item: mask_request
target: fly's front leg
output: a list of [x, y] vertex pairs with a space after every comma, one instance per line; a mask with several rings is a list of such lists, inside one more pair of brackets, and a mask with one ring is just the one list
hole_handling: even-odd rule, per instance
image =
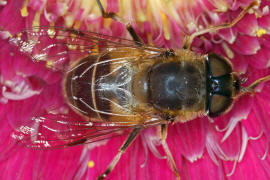
[[178, 180], [180, 180], [180, 174], [178, 169], [177, 168], [176, 164], [172, 155], [166, 141], [167, 136], [167, 132], [168, 126], [167, 124], [162, 124], [161, 127], [161, 142], [164, 150], [166, 154], [168, 160], [172, 169], [176, 176]]
[[245, 95], [243, 94], [249, 93], [254, 94], [255, 92], [255, 88], [262, 83], [269, 81], [270, 81], [270, 75], [263, 77], [259, 79], [258, 79], [251, 84], [247, 87], [241, 87], [242, 93], [241, 91], [240, 96]]
[[96, 179], [101, 180], [107, 177], [107, 176], [114, 168], [120, 159], [122, 155], [126, 150], [129, 146], [135, 139], [139, 134], [140, 130], [141, 132], [141, 127], [137, 127], [135, 128], [134, 128], [125, 141], [119, 150], [117, 154], [111, 162], [107, 168], [104, 172], [104, 173], [100, 175], [100, 176]]
[[122, 23], [125, 24], [126, 28], [133, 39], [138, 46], [142, 46], [143, 44], [142, 40], [139, 37], [136, 33], [132, 26], [131, 25], [131, 24], [126, 22], [118, 16], [117, 15], [116, 13], [112, 12], [105, 12], [105, 11], [100, 1], [101, 0], [97, 0], [97, 3], [102, 14], [102, 17], [105, 18], [110, 18]]
[[251, 8], [257, 5], [258, 5], [257, 1], [253, 1], [250, 5], [242, 10], [242, 11], [233, 21], [229, 23], [225, 23], [220, 25], [209, 27], [205, 29], [195, 32], [189, 36], [186, 36], [184, 40], [184, 43], [183, 48], [186, 49], [190, 49], [190, 47], [195, 37], [208, 33], [212, 32], [216, 32], [216, 31], [233, 27], [234, 25], [238, 23]]

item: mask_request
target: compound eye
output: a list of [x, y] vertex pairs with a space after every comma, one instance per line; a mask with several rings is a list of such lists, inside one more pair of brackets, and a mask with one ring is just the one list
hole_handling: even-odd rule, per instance
[[229, 98], [225, 96], [215, 94], [215, 95], [212, 96], [210, 104], [209, 113], [208, 115], [211, 117], [215, 117], [220, 115], [230, 108], [231, 105], [233, 101], [232, 98]]
[[232, 66], [230, 62], [223, 57], [220, 56], [216, 54], [210, 54], [208, 55], [210, 66], [210, 70], [213, 76], [216, 77], [231, 73], [232, 71]]

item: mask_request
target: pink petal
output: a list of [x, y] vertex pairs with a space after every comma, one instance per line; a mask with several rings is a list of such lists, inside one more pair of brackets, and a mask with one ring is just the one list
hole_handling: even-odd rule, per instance
[[124, 24], [119, 22], [113, 21], [110, 26], [110, 28], [112, 32], [112, 36], [119, 37], [124, 36], [122, 35], [127, 32], [125, 31], [126, 29], [124, 25], [122, 25]]
[[27, 5], [30, 7], [35, 11], [41, 11], [43, 9], [46, 2], [46, 0], [30, 0], [29, 4]]
[[236, 40], [236, 31], [232, 31], [234, 30], [231, 28], [227, 28], [229, 29], [224, 29], [219, 31], [218, 34], [220, 37], [226, 41], [231, 44]]
[[270, 23], [270, 14], [268, 15], [262, 16], [262, 17], [258, 19], [258, 25], [263, 28], [265, 29], [269, 29]]
[[195, 162], [191, 163], [190, 161], [184, 159], [183, 162], [183, 167], [185, 171], [183, 173], [181, 178], [184, 179], [186, 179], [195, 180], [199, 178], [203, 180], [212, 179], [221, 179], [225, 178], [221, 164], [218, 165], [214, 164], [212, 160], [207, 153], [204, 153], [203, 157]]
[[[40, 151], [28, 150], [23, 148], [15, 153], [9, 157], [8, 161], [0, 161], [0, 169], [3, 173], [2, 174], [3, 177], [7, 177], [11, 179], [38, 179], [42, 178], [47, 179], [60, 179], [62, 178], [67, 179], [71, 179], [77, 176], [81, 178], [83, 174], [78, 174], [78, 167], [82, 166], [80, 160], [80, 155], [83, 147], [79, 147], [74, 148], [58, 150], [44, 151]], [[13, 173], [15, 168], [17, 173]], [[72, 161], [69, 160], [72, 159]]]
[[208, 120], [205, 118], [199, 118], [201, 119], [196, 119], [182, 124], [180, 123], [174, 125], [169, 127], [168, 137], [167, 140], [169, 147], [171, 147], [175, 150], [173, 154], [180, 154], [180, 153], [187, 159], [192, 162], [193, 162], [202, 156], [205, 146], [206, 136], [206, 129], [208, 125]]
[[261, 44], [265, 46], [270, 49], [270, 35], [266, 34], [264, 35], [259, 38], [260, 45]]
[[[159, 159], [155, 157], [152, 153], [146, 153], [142, 145], [142, 141], [140, 137], [138, 137], [122, 156], [119, 162], [114, 169], [110, 175], [109, 173], [108, 179], [164, 179], [174, 179], [175, 176], [169, 166], [166, 159]], [[89, 156], [89, 160], [94, 162], [95, 166], [88, 169], [88, 177], [91, 179], [95, 179], [99, 175], [104, 172], [105, 169], [115, 155], [125, 139], [125, 135], [121, 137], [111, 138], [107, 143], [107, 144], [94, 149], [90, 152]], [[146, 158], [148, 160], [145, 162]]]
[[171, 25], [170, 30], [171, 30], [170, 33], [171, 39], [170, 39], [173, 45], [170, 47], [177, 48], [181, 48], [182, 43], [181, 34], [180, 36], [181, 31], [178, 25], [171, 17], [167, 16], [167, 17], [170, 22], [170, 27]]
[[270, 109], [270, 105], [263, 97], [257, 96], [256, 95], [256, 100], [254, 105], [253, 108], [257, 118], [258, 118], [259, 121], [263, 131], [264, 131], [265, 135], [266, 135], [267, 139], [270, 139], [270, 124], [268, 118], [270, 116], [269, 112], [264, 109]]
[[237, 53], [234, 53], [234, 57], [232, 61], [233, 65], [233, 69], [240, 74], [245, 74], [248, 68], [248, 61], [247, 56], [244, 56]]
[[269, 67], [270, 63], [270, 49], [264, 46], [261, 46], [261, 48], [256, 54], [249, 57], [249, 61], [250, 65], [251, 65], [255, 68], [260, 69], [264, 69], [268, 67]]
[[119, 11], [119, 7], [118, 0], [108, 0], [107, 5], [107, 12], [113, 12], [117, 13]]
[[225, 133], [221, 141], [223, 142], [224, 141], [228, 138], [237, 126], [239, 122], [243, 121], [242, 120], [247, 118], [249, 114], [253, 104], [252, 98], [248, 95], [244, 95], [238, 98], [239, 99], [234, 100], [234, 103], [230, 111], [226, 113], [226, 114], [215, 120], [218, 125], [221, 118], [222, 120], [220, 121], [228, 120], [230, 121], [226, 124], [225, 130], [226, 129]]
[[235, 29], [237, 33], [248, 35], [252, 35], [251, 36], [255, 35], [258, 28], [258, 25], [256, 16], [253, 14], [247, 14], [244, 18], [239, 21], [234, 28], [237, 28]]
[[3, 28], [5, 29], [3, 30], [7, 30], [12, 34], [13, 34], [17, 32], [23, 28], [25, 24], [25, 19], [21, 17], [20, 10], [23, 4], [23, 1], [17, 2], [19, 1], [13, 0], [9, 0], [11, 1], [7, 1], [7, 3], [4, 7], [0, 12], [0, 27]]
[[[239, 125], [237, 125], [234, 129], [234, 130], [227, 139], [223, 142], [220, 140], [223, 138], [224, 134], [224, 132], [220, 132], [216, 130], [214, 126], [212, 126], [209, 129], [207, 136], [207, 142], [211, 148], [215, 153], [218, 157], [224, 160], [228, 160], [232, 161], [238, 158], [241, 148], [241, 130]], [[225, 125], [227, 125], [227, 124], [226, 120], [223, 120], [220, 118], [217, 120], [214, 121], [220, 121], [216, 123], [220, 124], [218, 125], [219, 129], [225, 128], [224, 124]]]
[[242, 6], [242, 7], [246, 7], [252, 3], [254, 1], [250, 0], [237, 0], [239, 1], [234, 1], [234, 7], [231, 9], [236, 9], [237, 7], [237, 9]]
[[259, 138], [262, 133], [263, 133], [262, 128], [256, 116], [253, 111], [251, 111], [247, 119], [242, 121], [242, 125], [244, 126], [246, 130], [248, 135], [253, 138]]
[[257, 37], [255, 37], [244, 35], [239, 35], [236, 40], [234, 44], [231, 45], [231, 49], [243, 55], [251, 55], [257, 53], [257, 51], [261, 48], [259, 43]]
[[[268, 169], [265, 169], [263, 163], [265, 163], [257, 156], [259, 155], [257, 151], [254, 149], [260, 149], [263, 147], [256, 147], [252, 143], [250, 144], [248, 144], [248, 148], [246, 150], [244, 157], [241, 162], [237, 163], [236, 167], [234, 172], [229, 178], [233, 180], [244, 179], [268, 179], [270, 174], [269, 175]], [[226, 174], [230, 173], [230, 171], [232, 171], [233, 166], [232, 164], [230, 168], [227, 162], [224, 163]], [[269, 160], [268, 162], [264, 162], [266, 163], [267, 163], [269, 167]], [[253, 172], [251, 173], [246, 173], [248, 172]]]

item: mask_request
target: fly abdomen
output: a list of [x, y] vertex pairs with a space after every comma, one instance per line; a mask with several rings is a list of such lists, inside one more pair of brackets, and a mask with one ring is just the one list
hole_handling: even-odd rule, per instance
[[104, 75], [109, 73], [110, 69], [109, 64], [105, 65], [104, 63], [102, 67], [96, 65], [97, 56], [89, 56], [79, 61], [67, 74], [64, 85], [64, 89], [69, 105], [78, 112], [83, 115], [90, 118], [97, 118], [97, 119], [101, 118], [105, 120], [109, 118], [109, 116], [105, 114], [100, 115], [99, 111], [110, 111], [110, 105], [108, 101], [102, 101], [98, 96], [96, 89], [96, 77]]
[[133, 95], [131, 92], [132, 70], [129, 63], [124, 60], [122, 61], [112, 60], [109, 54], [105, 55], [99, 56], [89, 56], [81, 60], [67, 73], [64, 84], [64, 89], [68, 102], [68, 104], [80, 114], [94, 121], [110, 121], [115, 116], [122, 120], [121, 118], [127, 118], [131, 113], [131, 107], [134, 103]]

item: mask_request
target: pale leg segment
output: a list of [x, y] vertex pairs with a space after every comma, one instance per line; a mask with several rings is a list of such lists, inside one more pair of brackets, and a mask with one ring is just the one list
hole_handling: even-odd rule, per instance
[[216, 26], [209, 27], [195, 32], [189, 36], [186, 36], [184, 40], [184, 43], [183, 48], [186, 49], [190, 49], [190, 47], [195, 37], [208, 33], [212, 32], [216, 32], [216, 31], [233, 27], [234, 25], [238, 23], [251, 8], [257, 5], [257, 1], [253, 1], [251, 4], [244, 9], [242, 11], [232, 22], [228, 23], [221, 24]]
[[176, 176], [177, 180], [180, 180], [180, 174], [178, 169], [177, 168], [176, 164], [172, 155], [166, 141], [167, 135], [168, 125], [166, 124], [162, 124], [161, 127], [161, 141], [162, 145], [167, 157], [167, 161], [168, 160], [173, 171]]

